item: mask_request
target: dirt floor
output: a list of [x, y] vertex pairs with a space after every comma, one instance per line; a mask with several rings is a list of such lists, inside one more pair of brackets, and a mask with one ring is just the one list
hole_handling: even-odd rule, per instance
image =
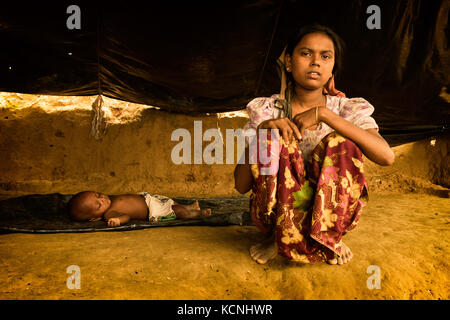
[[[254, 226], [155, 228], [137, 231], [39, 235], [25, 234], [8, 234], [0, 236], [0, 283], [0, 299], [356, 299], [449, 299], [449, 278], [450, 200], [431, 195], [411, 193], [407, 194], [373, 194], [357, 228], [343, 238], [356, 255], [348, 265], [336, 266], [325, 264], [305, 265], [289, 262], [279, 257], [265, 265], [258, 265], [251, 260], [248, 253], [249, 246], [262, 238]], [[70, 275], [66, 270], [72, 264], [80, 267], [80, 289], [68, 289], [66, 282]], [[381, 289], [369, 289], [367, 283], [374, 271], [366, 272], [371, 265], [379, 266]]]

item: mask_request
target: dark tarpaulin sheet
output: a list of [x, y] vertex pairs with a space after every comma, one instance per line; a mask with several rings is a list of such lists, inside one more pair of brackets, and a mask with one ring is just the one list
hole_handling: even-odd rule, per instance
[[[279, 92], [280, 83], [274, 62], [282, 51], [288, 37], [302, 25], [318, 22], [335, 30], [346, 42], [343, 73], [337, 79], [337, 88], [345, 92], [348, 97], [364, 97], [375, 106], [374, 116], [380, 126], [382, 134], [393, 144], [420, 139], [427, 136], [448, 133], [449, 115], [448, 91], [449, 85], [449, 52], [448, 17], [450, 2], [445, 0], [427, 1], [414, 0], [394, 1], [323, 1], [312, 4], [308, 1], [280, 0], [228, 1], [197, 2], [193, 1], [150, 1], [146, 2], [112, 1], [12, 1], [3, 5], [0, 14], [0, 91], [57, 95], [92, 95], [99, 94], [122, 100], [156, 106], [169, 112], [186, 113], [222, 112], [242, 109], [253, 97], [266, 96]], [[81, 30], [70, 30], [66, 27], [67, 7], [76, 4], [81, 9]], [[365, 24], [368, 18], [367, 7], [375, 4], [381, 8], [381, 29], [369, 30]]]

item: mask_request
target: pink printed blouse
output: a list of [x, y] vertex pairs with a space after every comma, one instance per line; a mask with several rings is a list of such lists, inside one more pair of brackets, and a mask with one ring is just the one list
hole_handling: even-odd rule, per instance
[[[326, 107], [348, 121], [363, 129], [369, 129], [374, 128], [378, 130], [379, 128], [376, 122], [371, 116], [374, 111], [374, 107], [369, 102], [362, 98], [350, 98], [326, 95]], [[280, 113], [283, 118], [285, 112], [274, 106], [275, 100], [280, 94], [275, 94], [270, 97], [262, 97], [256, 98], [249, 102], [247, 106], [247, 112], [250, 119], [244, 127], [244, 130], [255, 129], [262, 121], [280, 118]], [[306, 129], [304, 132], [303, 141], [298, 142], [305, 161], [307, 161], [312, 151], [323, 138], [335, 130], [324, 123], [322, 121], [315, 130], [310, 130]]]

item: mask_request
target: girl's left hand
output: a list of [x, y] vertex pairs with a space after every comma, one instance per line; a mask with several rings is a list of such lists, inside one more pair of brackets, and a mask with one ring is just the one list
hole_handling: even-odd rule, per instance
[[[296, 115], [295, 116], [292, 120], [296, 126], [297, 126], [300, 131], [302, 137], [303, 137], [305, 129], [307, 129], [314, 126], [320, 122], [320, 117], [317, 118], [318, 121], [316, 123], [316, 107], [312, 108]], [[321, 107], [318, 107], [317, 114], [319, 117], [319, 112]]]

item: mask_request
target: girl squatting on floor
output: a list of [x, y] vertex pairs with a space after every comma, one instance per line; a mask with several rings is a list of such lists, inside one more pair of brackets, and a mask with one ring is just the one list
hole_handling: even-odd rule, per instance
[[[252, 220], [259, 229], [267, 235], [266, 239], [250, 248], [250, 255], [257, 263], [264, 264], [279, 254], [291, 260], [306, 263], [326, 261], [330, 264], [346, 264], [354, 255], [342, 240], [343, 235], [356, 226], [361, 214], [361, 209], [367, 204], [368, 196], [367, 184], [364, 174], [362, 155], [382, 166], [393, 165], [394, 154], [389, 145], [378, 132], [378, 125], [371, 116], [375, 108], [363, 98], [347, 98], [344, 93], [334, 88], [334, 78], [342, 69], [343, 40], [329, 28], [319, 25], [304, 26], [290, 41], [278, 60], [282, 81], [281, 92], [270, 97], [255, 98], [247, 104], [247, 109], [250, 119], [244, 129], [255, 129], [257, 133], [262, 129], [268, 129], [265, 142], [269, 150], [274, 148], [279, 158], [277, 173], [259, 174], [267, 166], [259, 161], [255, 164], [249, 164], [249, 146], [246, 150], [246, 163], [237, 165], [234, 172], [236, 189], [243, 194], [251, 190], [250, 205]], [[279, 129], [279, 143], [274, 143], [275, 137], [270, 135], [270, 129]]]

